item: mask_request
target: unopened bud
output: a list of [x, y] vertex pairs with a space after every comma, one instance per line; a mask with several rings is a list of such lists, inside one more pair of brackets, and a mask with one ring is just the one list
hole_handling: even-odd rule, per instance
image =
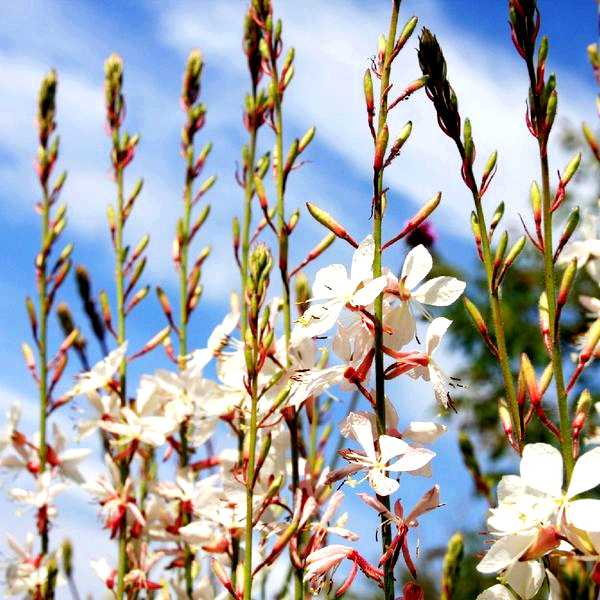
[[403, 28], [398, 39], [396, 43], [396, 48], [401, 49], [406, 43], [414, 31], [418, 23], [418, 19], [416, 16], [412, 16], [407, 22]]
[[309, 129], [299, 141], [298, 150], [299, 153], [302, 153], [311, 142], [314, 138], [316, 130], [314, 126]]
[[451, 600], [454, 596], [454, 591], [457, 584], [462, 560], [464, 555], [464, 542], [462, 534], [457, 531], [450, 539], [448, 543], [446, 553], [443, 560], [442, 571], [441, 594], [440, 600]]
[[562, 186], [566, 186], [572, 178], [577, 171], [580, 165], [582, 156], [579, 151], [569, 162], [565, 168], [563, 173], [561, 174], [561, 178], [560, 182]]
[[350, 235], [343, 226], [336, 221], [330, 214], [311, 203], [306, 203], [307, 208], [312, 217], [328, 229], [338, 237], [346, 241], [356, 248], [358, 247], [358, 243]]
[[558, 99], [556, 90], [553, 90], [550, 95], [548, 99], [546, 111], [545, 125], [548, 133], [552, 127], [556, 114], [557, 107], [557, 103]]
[[530, 197], [533, 213], [536, 220], [540, 217], [541, 213], [542, 202], [540, 190], [537, 182], [533, 181], [531, 185], [530, 192]]
[[557, 308], [560, 310], [566, 303], [574, 282], [575, 276], [577, 272], [577, 259], [575, 258], [566, 267], [562, 277], [557, 298]]
[[367, 112], [370, 116], [374, 111], [374, 106], [373, 85], [371, 73], [370, 68], [365, 71], [363, 82], [365, 101]]
[[373, 167], [376, 172], [382, 170], [384, 158], [389, 138], [389, 130], [387, 124], [384, 124], [376, 139]]

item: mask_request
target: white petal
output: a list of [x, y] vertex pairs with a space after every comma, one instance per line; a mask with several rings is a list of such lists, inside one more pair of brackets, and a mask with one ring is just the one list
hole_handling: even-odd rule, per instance
[[510, 593], [508, 589], [504, 586], [500, 584], [497, 584], [485, 590], [477, 596], [477, 600], [516, 600], [513, 594]]
[[373, 277], [372, 273], [374, 253], [374, 241], [372, 235], [368, 235], [360, 244], [353, 254], [350, 278], [355, 287], [360, 283]]
[[577, 528], [589, 532], [596, 532], [600, 533], [600, 500], [592, 499], [583, 499], [570, 502], [567, 506], [566, 511], [567, 521]]
[[380, 496], [387, 496], [395, 492], [399, 488], [399, 484], [397, 481], [386, 476], [382, 470], [378, 469], [370, 469], [368, 476], [369, 482], [373, 490]]
[[414, 300], [421, 303], [436, 306], [448, 306], [458, 299], [465, 289], [466, 283], [453, 277], [445, 276], [441, 276], [429, 280], [423, 284], [415, 291], [411, 295]]
[[387, 467], [387, 470], [392, 471], [399, 471], [414, 472], [422, 469], [431, 462], [431, 461], [436, 455], [436, 453], [426, 448], [411, 448], [405, 453], [399, 459]]
[[545, 570], [547, 575], [549, 584], [549, 592], [547, 600], [562, 600], [562, 593], [560, 583], [551, 571]]
[[548, 444], [540, 443], [535, 444], [527, 444], [524, 449], [520, 465], [520, 473], [522, 478], [527, 485], [535, 489], [546, 493], [555, 497], [559, 497], [562, 493], [563, 471], [563, 464], [562, 457], [559, 450]]
[[428, 328], [426, 338], [426, 351], [428, 355], [432, 354], [440, 344], [442, 338], [451, 324], [452, 324], [452, 321], [443, 317], [438, 317], [431, 322]]
[[355, 306], [367, 306], [373, 302], [377, 296], [379, 296], [386, 286], [387, 281], [385, 276], [381, 276], [367, 283], [352, 295], [351, 303]]
[[306, 339], [322, 335], [335, 326], [337, 320], [344, 306], [342, 302], [336, 300], [332, 300], [323, 304], [316, 304], [309, 307], [295, 325], [291, 335], [291, 342], [294, 347]]
[[502, 477], [497, 487], [497, 494], [498, 504], [500, 504], [508, 499], [512, 497], [518, 497], [524, 494], [526, 489], [526, 485], [520, 476], [514, 475], [508, 475]]
[[535, 534], [524, 535], [514, 534], [502, 538], [494, 543], [480, 562], [476, 567], [479, 572], [486, 574], [496, 573], [503, 570], [520, 557], [526, 550], [533, 540]]
[[410, 446], [402, 440], [396, 437], [385, 435], [381, 435], [378, 439], [380, 454], [381, 463], [387, 464], [393, 457], [399, 456], [410, 450]]
[[414, 289], [418, 283], [424, 279], [431, 270], [433, 263], [431, 255], [423, 245], [418, 245], [410, 251], [406, 257], [403, 265], [401, 277], [404, 281], [404, 285], [410, 290]]
[[337, 296], [341, 290], [345, 290], [348, 284], [348, 278], [345, 266], [338, 264], [333, 264], [319, 270], [315, 277], [312, 291], [313, 295], [313, 299], [322, 300], [333, 298]]
[[567, 493], [567, 497], [571, 498], [581, 493], [592, 489], [600, 484], [600, 448], [595, 448], [580, 456], [574, 467]]
[[402, 302], [393, 308], [384, 318], [384, 324], [392, 329], [393, 333], [389, 334], [384, 333], [384, 345], [397, 351], [414, 339], [416, 328], [416, 323], [409, 306], [408, 302]]
[[348, 425], [353, 438], [362, 446], [366, 453], [368, 458], [375, 460], [375, 453], [373, 437], [373, 430], [369, 418], [363, 414], [351, 412], [346, 418], [345, 423]]
[[545, 576], [545, 572], [541, 562], [532, 560], [532, 561], [517, 562], [510, 568], [506, 574], [506, 583], [525, 600], [529, 600], [535, 596], [544, 582]]
[[444, 425], [437, 424], [433, 422], [426, 422], [412, 421], [402, 434], [403, 436], [412, 440], [418, 443], [434, 443], [448, 428]]

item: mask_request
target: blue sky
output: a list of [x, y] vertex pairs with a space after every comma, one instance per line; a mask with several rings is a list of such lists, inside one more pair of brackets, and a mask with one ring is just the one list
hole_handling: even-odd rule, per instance
[[[34, 391], [22, 362], [18, 346], [29, 334], [22, 297], [34, 290], [32, 263], [38, 240], [38, 222], [32, 206], [38, 196], [32, 165], [35, 149], [35, 100], [41, 75], [53, 66], [59, 71], [58, 126], [62, 147], [60, 166], [70, 172], [62, 199], [69, 204], [70, 223], [64, 238], [76, 242], [75, 261], [91, 268], [95, 289], [110, 288], [112, 258], [104, 216], [107, 204], [115, 196], [108, 169], [108, 143], [103, 124], [102, 63], [113, 50], [123, 55], [128, 106], [127, 128], [142, 135], [138, 156], [128, 173], [128, 185], [141, 175], [147, 182], [127, 230], [130, 241], [136, 241], [144, 231], [151, 235], [147, 280], [175, 292], [169, 245], [179, 210], [183, 173], [177, 145], [182, 116], [178, 101], [183, 64], [190, 49], [200, 47], [206, 60], [202, 97], [208, 108], [208, 122], [200, 137], [215, 144], [206, 173], [216, 172], [220, 179], [208, 196], [214, 210], [200, 242], [212, 244], [213, 252], [205, 270], [205, 296], [191, 338], [198, 347], [226, 309], [228, 293], [238, 285], [229, 242], [231, 216], [240, 212], [241, 195], [232, 177], [245, 135], [241, 125], [242, 98], [248, 85], [240, 42], [243, 1], [117, 2], [31, 0], [4, 7], [0, 28], [0, 220], [2, 231], [0, 318], [3, 341], [0, 347], [0, 386], [6, 407], [14, 397], [25, 400], [30, 425], [35, 416]], [[288, 199], [289, 210], [310, 200], [334, 213], [358, 238], [368, 234], [371, 146], [362, 105], [362, 74], [375, 50], [377, 35], [387, 28], [388, 1], [293, 1], [275, 3], [284, 21], [284, 41], [296, 48], [296, 76], [287, 94], [284, 119], [287, 142], [315, 124], [318, 133], [306, 157], [311, 161], [290, 179]], [[535, 148], [523, 124], [526, 72], [509, 39], [505, 1], [407, 0], [401, 6], [404, 21], [414, 14], [438, 35], [448, 60], [450, 77], [457, 92], [463, 114], [471, 117], [480, 162], [496, 147], [499, 151], [499, 172], [489, 194], [490, 205], [506, 200], [509, 226], [517, 233], [517, 212], [526, 206], [527, 189], [536, 172]], [[469, 267], [473, 253], [468, 231], [469, 198], [460, 180], [454, 147], [437, 129], [430, 104], [420, 96], [398, 108], [390, 121], [397, 132], [407, 119], [414, 121], [413, 135], [403, 155], [388, 172], [389, 206], [386, 228], [391, 236], [419, 204], [441, 189], [443, 204], [433, 220], [440, 237], [438, 249], [447, 257]], [[597, 37], [595, 1], [584, 0], [562, 3], [541, 0], [542, 30], [551, 37], [550, 68], [558, 73], [560, 119], [574, 124], [593, 119], [594, 87], [584, 48]], [[456, 455], [456, 435], [452, 432], [439, 444], [434, 479], [442, 484], [445, 514], [422, 529], [422, 544], [441, 541], [466, 520], [477, 524], [483, 513], [479, 504], [469, 516], [457, 513], [469, 496], [470, 486]], [[164, 322], [153, 296], [131, 317], [131, 347], [138, 348]], [[393, 386], [398, 405], [411, 418], [431, 409], [431, 393], [410, 383]], [[323, 234], [304, 211], [292, 249], [294, 264]], [[419, 75], [414, 37], [401, 54], [393, 79], [398, 89]], [[94, 508], [86, 503], [76, 517], [66, 515], [59, 532], [86, 531], [95, 522]], [[324, 260], [347, 262], [351, 254], [338, 241]], [[85, 560], [101, 550], [100, 536], [98, 545], [81, 551], [81, 570], [87, 574]], [[138, 367], [146, 372], [156, 368], [164, 358], [157, 354]], [[72, 280], [64, 287], [64, 299], [78, 307]], [[557, 147], [552, 155], [554, 169], [562, 167], [568, 158]], [[422, 397], [422, 406], [406, 406], [401, 399], [416, 392]], [[408, 497], [421, 494], [429, 482], [417, 482]], [[392, 267], [402, 260], [402, 249], [386, 258]], [[271, 148], [272, 138], [265, 136], [259, 143], [263, 151]]]

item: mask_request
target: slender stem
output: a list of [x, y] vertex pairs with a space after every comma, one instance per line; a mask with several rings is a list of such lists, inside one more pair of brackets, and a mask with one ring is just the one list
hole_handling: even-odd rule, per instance
[[[117, 314], [117, 342], [119, 346], [125, 342], [126, 338], [125, 307], [124, 298], [124, 263], [123, 230], [124, 226], [123, 213], [124, 200], [123, 185], [123, 168], [119, 165], [116, 170], [117, 198], [115, 233], [115, 270]], [[119, 532], [118, 566], [117, 573], [117, 599], [123, 598], [125, 583], [125, 577], [127, 569], [127, 555], [126, 551], [127, 541], [127, 527], [125, 522]], [[126, 378], [126, 360], [123, 360], [119, 368], [121, 403], [122, 407], [127, 405]], [[120, 473], [121, 485], [124, 485], [129, 474], [129, 468], [126, 461], [122, 461], [120, 465]], [[120, 144], [120, 132], [117, 127], [114, 139], [116, 144]]]
[[[376, 298], [374, 310], [375, 314], [374, 346], [375, 350], [376, 400], [376, 412], [377, 430], [379, 435], [386, 434], [385, 384], [384, 373], [383, 332], [383, 293]], [[392, 0], [392, 10], [381, 76], [379, 114], [377, 136], [379, 136], [386, 125], [387, 117], [387, 96], [391, 70], [392, 54], [394, 49], [400, 4], [400, 0]], [[374, 279], [382, 275], [382, 263], [381, 258], [382, 248], [383, 192], [383, 168], [374, 171], [373, 186], [373, 231], [374, 247], [373, 274]], [[394, 600], [394, 577], [391, 561], [386, 561], [384, 576], [384, 594], [385, 600]], [[384, 554], [391, 543], [391, 526], [382, 515], [382, 549]], [[382, 497], [378, 496], [379, 501], [389, 510], [390, 506], [389, 496]]]
[[551, 357], [559, 411], [560, 429], [561, 437], [560, 441], [566, 475], [566, 481], [569, 482], [573, 468], [573, 439], [569, 416], [568, 401], [564, 378], [562, 354], [560, 344], [560, 325], [556, 317], [556, 285], [554, 268], [552, 218], [553, 214], [551, 208], [552, 203], [547, 152], [547, 143], [549, 134], [546, 130], [545, 117], [542, 113], [539, 95], [536, 91], [536, 75], [532, 57], [527, 59], [527, 67], [533, 99], [534, 116], [536, 125], [539, 152], [542, 187], [542, 209], [544, 244], [544, 282], [548, 307], [549, 329], [549, 336], [552, 347]]
[[[248, 433], [248, 462], [246, 476], [246, 512], [245, 535], [244, 583], [244, 587], [243, 600], [251, 600], [252, 594], [252, 583], [253, 579], [252, 575], [253, 531], [253, 498], [255, 471], [255, 460], [257, 440], [257, 420], [258, 398], [258, 382], [256, 369], [254, 367], [250, 383], [251, 389], [251, 402], [250, 421]], [[253, 357], [253, 364], [256, 365], [256, 359], [258, 356], [258, 344], [255, 336], [253, 336], [253, 345], [252, 349]]]
[[[194, 158], [193, 152], [188, 152], [187, 157], [186, 172], [184, 194], [184, 210], [181, 235], [180, 278], [180, 312], [179, 335], [179, 367], [182, 372], [186, 366], [188, 350], [187, 339], [187, 330], [189, 318], [188, 309], [188, 269], [190, 236], [190, 227], [192, 203], [192, 190], [193, 180], [191, 176], [191, 170]], [[184, 545], [184, 575], [187, 597], [191, 600], [193, 596], [193, 576], [192, 572], [193, 556], [190, 546], [186, 541]], [[180, 436], [181, 448], [179, 458], [180, 467], [185, 468], [189, 464], [188, 421], [184, 419], [180, 426]], [[184, 519], [184, 526], [190, 522], [187, 512]]]
[[[242, 341], [245, 341], [246, 332], [248, 324], [248, 307], [245, 300], [248, 278], [248, 267], [250, 243], [250, 231], [252, 220], [252, 202], [254, 194], [254, 179], [257, 136], [257, 128], [256, 121], [251, 114], [249, 120], [251, 124], [245, 177], [244, 182], [244, 199], [241, 246], [241, 268], [240, 272], [241, 280], [241, 317], [240, 324]], [[232, 543], [231, 581], [234, 588], [236, 588], [237, 574], [237, 568], [240, 554], [239, 549], [240, 540], [238, 535], [233, 535]], [[238, 439], [238, 463], [241, 467], [243, 461], [243, 425], [242, 421], [244, 417], [240, 413], [240, 419]], [[252, 90], [252, 107], [256, 105], [257, 86], [253, 83]]]
[[[289, 234], [285, 214], [285, 181], [283, 147], [283, 129], [282, 96], [276, 58], [276, 54], [273, 51], [271, 62], [271, 75], [274, 92], [274, 119], [276, 139], [276, 152], [277, 156], [276, 171], [277, 219], [279, 246], [279, 266], [282, 284], [283, 298], [284, 342], [285, 340], [286, 366], [290, 366], [289, 348], [291, 332], [290, 278], [288, 272], [288, 256]], [[290, 434], [292, 473], [292, 491], [294, 498], [300, 485], [299, 466], [300, 455], [299, 450], [299, 431], [301, 427], [300, 416], [296, 410], [288, 423]], [[304, 595], [304, 571], [302, 567], [294, 569], [294, 600], [301, 600]]]
[[502, 373], [515, 440], [521, 449], [522, 447], [520, 416], [518, 402], [506, 344], [505, 331], [499, 288], [494, 288], [493, 277], [493, 260], [487, 226], [480, 196], [473, 188], [473, 198], [476, 210], [478, 225], [480, 231], [483, 262], [488, 284], [488, 295], [492, 313], [492, 318], [499, 361]]
[[[47, 285], [47, 270], [46, 259], [45, 256], [38, 272], [39, 324], [39, 339], [38, 343], [40, 370], [39, 393], [40, 402], [39, 425], [40, 434], [39, 451], [40, 473], [45, 471], [47, 459], [47, 421], [48, 387], [47, 332], [48, 310]], [[43, 183], [42, 218], [42, 245], [44, 247], [49, 235], [50, 205], [47, 181]], [[41, 553], [46, 554], [48, 550], [48, 529], [46, 525], [41, 535]]]
[[573, 468], [573, 441], [569, 415], [568, 402], [564, 379], [562, 355], [560, 345], [560, 336], [559, 323], [556, 318], [556, 286], [554, 270], [554, 261], [552, 247], [552, 219], [548, 161], [546, 155], [541, 155], [542, 186], [543, 200], [544, 257], [545, 279], [545, 285], [548, 304], [550, 339], [552, 343], [552, 361], [559, 412], [561, 439], [561, 446], [568, 482], [570, 479]]

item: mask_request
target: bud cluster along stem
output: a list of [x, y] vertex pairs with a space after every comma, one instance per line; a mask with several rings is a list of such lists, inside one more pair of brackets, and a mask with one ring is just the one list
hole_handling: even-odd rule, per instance
[[[138, 181], [129, 196], [125, 199], [124, 180], [125, 169], [134, 159], [140, 137], [136, 134], [131, 136], [122, 130], [125, 114], [125, 98], [123, 92], [123, 59], [114, 53], [105, 61], [105, 97], [107, 129], [112, 141], [111, 160], [113, 175], [116, 185], [116, 204], [108, 207], [108, 222], [115, 255], [115, 273], [116, 329], [112, 328], [112, 318], [107, 294], [102, 294], [101, 299], [106, 329], [112, 333], [118, 345], [122, 346], [127, 340], [126, 321], [128, 314], [147, 294], [148, 287], [142, 288], [143, 292], [133, 293], [145, 270], [146, 260], [144, 253], [150, 239], [146, 236], [132, 249], [124, 244], [124, 228], [143, 187], [143, 180]], [[119, 528], [118, 561], [116, 583], [116, 595], [119, 600], [126, 594], [126, 581], [130, 559], [127, 546], [131, 536], [125, 520]], [[130, 452], [121, 452], [114, 457], [119, 467], [121, 487], [125, 488], [129, 477], [131, 460], [137, 448], [132, 447]], [[123, 407], [128, 406], [127, 383], [127, 358], [123, 357], [119, 365], [118, 396]], [[164, 330], [133, 355], [128, 360], [134, 359], [154, 349], [165, 336]], [[144, 469], [148, 476], [152, 466], [145, 460]], [[145, 494], [142, 486], [140, 495], [142, 501]]]
[[[66, 207], [63, 203], [52, 213], [66, 180], [66, 171], [51, 182], [59, 153], [59, 138], [55, 133], [57, 74], [51, 70], [43, 79], [39, 90], [37, 115], [38, 147], [35, 167], [41, 192], [41, 200], [36, 204], [36, 209], [41, 218], [41, 245], [35, 260], [35, 276], [37, 288], [37, 308], [31, 297], [25, 300], [34, 343], [37, 349], [37, 364], [32, 350], [28, 344], [23, 344], [23, 352], [27, 366], [39, 389], [39, 441], [37, 445], [37, 464], [30, 465], [30, 471], [38, 480], [52, 462], [54, 452], [47, 439], [48, 416], [59, 404], [53, 397], [67, 365], [69, 349], [75, 345], [79, 332], [74, 327], [65, 337], [55, 356], [50, 360], [48, 349], [48, 319], [53, 309], [57, 294], [71, 268], [71, 256], [73, 245], [69, 244], [53, 258], [53, 254], [66, 227]], [[44, 560], [49, 551], [49, 532], [48, 505], [40, 505], [37, 511], [37, 530], [40, 540], [39, 561]], [[54, 597], [55, 577], [47, 581], [44, 598]], [[13, 433], [13, 443], [25, 443], [25, 438], [17, 432]]]
[[492, 153], [484, 168], [480, 183], [476, 181], [473, 169], [475, 158], [475, 148], [470, 120], [465, 120], [463, 133], [461, 137], [461, 118], [458, 108], [458, 99], [448, 80], [446, 62], [436, 37], [428, 29], [423, 29], [419, 41], [418, 57], [422, 72], [428, 77], [425, 89], [436, 110], [438, 123], [443, 132], [454, 141], [462, 161], [461, 174], [464, 182], [471, 192], [475, 207], [471, 217], [472, 229], [478, 253], [485, 269], [495, 340], [491, 339], [487, 326], [479, 311], [470, 300], [467, 305], [468, 312], [475, 322], [484, 340], [498, 359], [501, 367], [510, 416], [512, 433], [519, 453], [523, 443], [523, 433], [520, 426], [521, 418], [517, 401], [514, 381], [507, 349], [500, 286], [510, 267], [524, 248], [525, 241], [522, 237], [507, 252], [508, 236], [504, 233], [494, 255], [492, 254], [491, 239], [504, 211], [502, 204], [496, 211], [489, 229], [486, 223], [482, 202], [483, 197], [489, 187], [497, 168], [497, 153]]
[[526, 64], [530, 85], [526, 120], [528, 128], [538, 143], [542, 187], [541, 193], [535, 181], [532, 186], [532, 201], [537, 238], [535, 246], [543, 254], [544, 266], [544, 285], [548, 316], [548, 349], [551, 356], [553, 376], [555, 382], [560, 424], [560, 439], [566, 474], [568, 482], [573, 468], [573, 439], [560, 341], [560, 314], [575, 275], [576, 265], [570, 264], [563, 275], [563, 283], [557, 291], [555, 265], [562, 249], [575, 230], [579, 219], [578, 213], [572, 213], [555, 252], [553, 245], [553, 212], [564, 202], [567, 186], [579, 167], [582, 155], [576, 154], [559, 177], [557, 191], [553, 199], [551, 194], [548, 158], [548, 144], [557, 109], [558, 93], [556, 89], [556, 77], [551, 73], [546, 80], [546, 65], [549, 46], [546, 36], [540, 40], [536, 59], [535, 54], [541, 19], [535, 0], [524, 1], [510, 0], [509, 9], [511, 33], [514, 45]]

